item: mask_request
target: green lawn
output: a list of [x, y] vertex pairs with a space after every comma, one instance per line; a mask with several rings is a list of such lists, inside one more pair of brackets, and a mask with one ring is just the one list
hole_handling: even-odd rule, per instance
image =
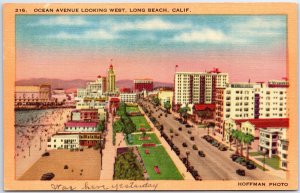
[[[266, 156], [265, 160], [265, 164], [277, 170], [281, 169], [280, 168], [279, 166], [280, 164], [280, 159], [277, 157], [267, 158]], [[263, 163], [264, 162], [264, 158], [256, 158]]]
[[132, 121], [136, 126], [137, 131], [139, 131], [140, 128], [145, 128], [146, 130], [150, 130], [151, 128], [144, 116], [131, 116], [130, 118]]
[[252, 156], [260, 156], [263, 155], [259, 152], [249, 152], [249, 155]]
[[[154, 147], [149, 147], [145, 148], [141, 147], [138, 148], [141, 156], [143, 160], [148, 174], [150, 178], [150, 180], [183, 180], [183, 178], [179, 172], [175, 165], [163, 147], [164, 146], [158, 146]], [[160, 174], [157, 174], [154, 169], [154, 166], [158, 166], [159, 170], [160, 170]], [[147, 149], [151, 152], [148, 154], [146, 154], [145, 151]]]
[[127, 113], [136, 112], [140, 112], [138, 107], [136, 106], [126, 106], [126, 111]]
[[150, 134], [146, 134], [146, 136], [150, 136], [150, 139], [148, 140], [140, 140], [140, 136], [141, 138], [142, 134], [132, 134], [132, 136], [133, 144], [130, 145], [140, 145], [144, 143], [151, 143], [160, 144], [160, 142], [156, 135], [157, 134], [151, 133]]

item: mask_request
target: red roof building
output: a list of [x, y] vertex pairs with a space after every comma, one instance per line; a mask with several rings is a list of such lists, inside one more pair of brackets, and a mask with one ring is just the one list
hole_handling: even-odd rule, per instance
[[95, 127], [97, 126], [97, 122], [92, 122], [76, 121], [68, 121], [70, 122], [66, 122], [65, 125], [67, 127]]
[[236, 124], [240, 124], [239, 125], [243, 122], [247, 122], [248, 121], [255, 126], [256, 129], [263, 128], [271, 128], [269, 127], [278, 128], [280, 127], [287, 128], [289, 127], [289, 119], [287, 118], [273, 118], [271, 119], [243, 119], [235, 120]]

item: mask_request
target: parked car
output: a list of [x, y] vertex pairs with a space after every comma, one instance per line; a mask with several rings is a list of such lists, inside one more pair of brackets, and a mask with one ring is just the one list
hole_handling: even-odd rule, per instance
[[52, 173], [47, 173], [43, 174], [40, 180], [44, 180], [42, 181], [48, 180], [52, 180], [53, 179], [55, 175]]
[[193, 150], [198, 150], [197, 146], [195, 144], [192, 146]]
[[241, 176], [245, 176], [245, 170], [241, 169], [237, 169], [239, 170], [236, 170], [236, 173]]
[[256, 166], [254, 162], [250, 160], [246, 160], [245, 162], [246, 164], [245, 165], [248, 170], [251, 170], [256, 168]]
[[183, 147], [187, 147], [187, 145], [185, 142], [183, 143], [182, 144]]
[[46, 152], [42, 154], [42, 157], [45, 157], [50, 155], [50, 153], [48, 152]]
[[233, 160], [231, 161], [235, 161], [238, 157], [239, 159], [239, 155], [237, 154], [233, 154], [229, 157]]
[[194, 136], [191, 136], [190, 139], [192, 141], [196, 140], [195, 139]]
[[203, 151], [201, 149], [199, 152], [198, 150], [198, 155], [201, 157], [205, 157], [205, 155]]
[[217, 148], [221, 151], [227, 151], [227, 147], [225, 145], [221, 145]]
[[180, 127], [177, 129], [180, 131], [182, 131], [182, 128]]
[[188, 124], [187, 124], [185, 125], [187, 128], [191, 128], [193, 126]]

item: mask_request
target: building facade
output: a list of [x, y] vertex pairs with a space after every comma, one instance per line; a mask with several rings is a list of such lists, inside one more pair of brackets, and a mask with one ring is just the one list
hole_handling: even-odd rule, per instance
[[121, 102], [130, 103], [136, 103], [137, 101], [138, 96], [137, 93], [120, 93], [120, 98]]
[[159, 92], [158, 90], [158, 95], [157, 95], [162, 105], [163, 106], [165, 102], [170, 102], [170, 103], [172, 107], [173, 102], [173, 98], [174, 92], [169, 90], [160, 90]]
[[65, 123], [65, 126], [64, 131], [67, 132], [96, 132], [98, 131], [97, 124], [99, 123], [95, 122], [91, 122], [77, 121], [69, 121]]
[[48, 104], [54, 101], [51, 100], [51, 85], [45, 84], [43, 84], [39, 86], [16, 86], [15, 89], [15, 104], [16, 106], [25, 105], [35, 105], [39, 103]]
[[113, 69], [113, 65], [111, 64], [109, 67], [107, 74], [107, 84], [106, 88], [108, 93], [115, 93], [116, 91], [116, 76]]
[[[286, 105], [287, 89], [288, 83], [286, 82], [282, 87], [283, 81], [271, 81], [272, 84], [258, 83], [236, 83], [228, 84], [226, 88], [217, 89], [216, 104], [216, 125], [217, 129], [221, 134], [223, 131], [223, 123], [226, 119], [231, 118], [236, 120], [241, 119], [257, 119], [284, 118], [288, 117]], [[269, 85], [273, 85], [270, 88]]]
[[73, 134], [64, 135], [56, 134], [57, 135], [53, 135], [50, 139], [48, 139], [47, 145], [47, 149], [75, 149], [80, 147], [79, 144], [79, 135]]
[[150, 92], [148, 91], [153, 91], [153, 80], [151, 79], [135, 79], [134, 82], [134, 90], [137, 92], [145, 91], [143, 90]]
[[216, 89], [221, 88], [225, 88], [228, 81], [228, 73], [221, 73], [218, 69], [214, 69], [209, 72], [176, 72], [175, 77], [175, 95], [174, 99], [175, 104], [183, 105], [188, 104], [196, 104], [194, 103], [203, 104], [210, 104], [215, 103], [216, 95]]

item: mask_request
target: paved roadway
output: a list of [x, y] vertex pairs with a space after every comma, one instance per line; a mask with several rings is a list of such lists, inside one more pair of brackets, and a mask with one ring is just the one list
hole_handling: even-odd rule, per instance
[[[168, 114], [168, 118], [164, 116], [165, 113], [160, 110], [157, 113], [156, 111], [151, 103], [140, 100], [146, 108], [155, 112], [152, 114], [164, 127], [164, 131], [168, 136], [173, 135], [173, 143], [179, 148], [181, 153], [180, 157], [186, 157], [186, 151], [190, 151], [189, 160], [191, 165], [196, 169], [203, 180], [272, 180], [280, 179], [278, 177], [268, 174], [268, 172], [265, 172], [258, 168], [251, 170], [247, 170], [246, 167], [234, 162], [229, 158], [232, 152], [228, 151], [223, 152], [218, 150], [201, 137], [207, 134], [207, 130], [204, 128], [187, 128], [182, 124], [175, 120], [173, 115]], [[204, 158], [199, 156], [197, 150], [192, 150], [192, 144], [196, 144], [199, 150], [203, 150], [206, 155]], [[239, 176], [236, 172], [237, 169], [244, 169], [246, 172], [246, 176]], [[187, 143], [188, 147], [183, 147], [182, 145], [183, 141]], [[191, 141], [190, 139], [191, 135], [195, 137], [195, 141]], [[174, 132], [172, 135], [170, 132], [170, 128], [172, 128]], [[187, 133], [188, 130], [192, 131], [192, 135]], [[159, 119], [158, 115], [162, 113], [163, 115]], [[178, 136], [174, 135], [175, 131], [180, 135]], [[182, 127], [182, 131], [177, 130], [180, 127]]]

